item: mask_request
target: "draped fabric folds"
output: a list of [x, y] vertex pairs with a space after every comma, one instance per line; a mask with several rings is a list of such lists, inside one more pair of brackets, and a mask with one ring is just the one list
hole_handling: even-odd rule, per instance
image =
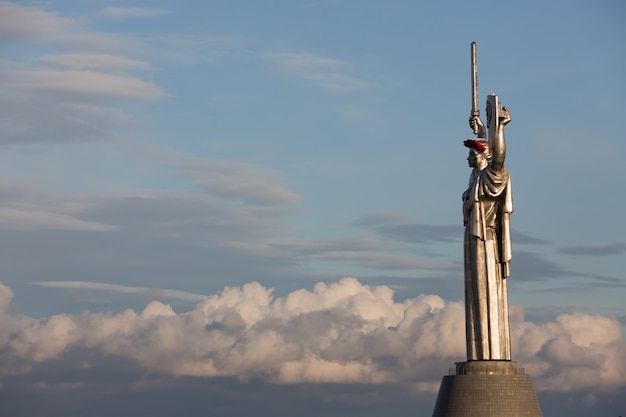
[[466, 324], [467, 340], [467, 360], [510, 360], [510, 344], [507, 291], [505, 278], [509, 276], [510, 270], [509, 264], [512, 252], [509, 218], [513, 210], [510, 179], [507, 167], [495, 171], [489, 166], [480, 171], [473, 171], [470, 177], [469, 187], [463, 194], [463, 207], [465, 230], [464, 243]]

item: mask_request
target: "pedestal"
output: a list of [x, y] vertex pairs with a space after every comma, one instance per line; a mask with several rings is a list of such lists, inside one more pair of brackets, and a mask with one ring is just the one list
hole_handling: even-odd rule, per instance
[[432, 417], [542, 417], [541, 410], [529, 376], [525, 375], [522, 368], [519, 368], [517, 362], [511, 361], [470, 361], [457, 363], [455, 368], [451, 369], [451, 375], [444, 376], [440, 388]]

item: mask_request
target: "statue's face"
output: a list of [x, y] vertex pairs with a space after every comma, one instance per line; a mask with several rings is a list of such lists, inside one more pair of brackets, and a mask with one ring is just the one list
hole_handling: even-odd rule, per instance
[[473, 149], [470, 149], [469, 154], [467, 160], [470, 167], [474, 168], [480, 165], [485, 159], [484, 155], [481, 153]]

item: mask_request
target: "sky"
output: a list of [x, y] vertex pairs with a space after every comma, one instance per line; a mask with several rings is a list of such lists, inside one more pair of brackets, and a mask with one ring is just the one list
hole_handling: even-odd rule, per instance
[[461, 196], [470, 173], [462, 141], [471, 137], [470, 42], [477, 41], [480, 103], [492, 92], [509, 108], [513, 120], [506, 128], [507, 160], [513, 186], [513, 259], [508, 280], [513, 357], [531, 377], [545, 416], [626, 416], [626, 238], [623, 116], [626, 111], [626, 6], [617, 1], [436, 2], [351, 0], [185, 1], [57, 1], [0, 2], [0, 414], [18, 416], [262, 415], [397, 416], [431, 415], [441, 378], [455, 362], [465, 360], [463, 292]]

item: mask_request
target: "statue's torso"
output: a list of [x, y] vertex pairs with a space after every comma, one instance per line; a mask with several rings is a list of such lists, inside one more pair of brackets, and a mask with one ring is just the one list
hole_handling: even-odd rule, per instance
[[462, 195], [463, 203], [464, 225], [480, 222], [484, 228], [495, 229], [502, 207], [505, 188], [508, 183], [508, 172], [505, 168], [500, 172], [495, 172], [487, 167], [482, 170], [474, 170], [470, 176], [468, 189]]

